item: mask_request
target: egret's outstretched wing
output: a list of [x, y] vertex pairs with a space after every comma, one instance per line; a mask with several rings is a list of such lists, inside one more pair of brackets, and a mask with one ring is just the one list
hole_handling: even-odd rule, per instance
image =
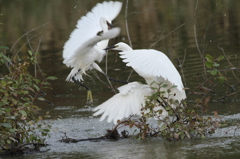
[[71, 34], [69, 40], [65, 43], [63, 53], [63, 58], [66, 59], [72, 56], [79, 47], [89, 40], [96, 36], [96, 34], [100, 31], [102, 31], [102, 29], [99, 22], [100, 22], [100, 18], [103, 17], [111, 23], [112, 20], [118, 15], [120, 11], [122, 6], [122, 2], [116, 2], [110, 1], [108, 2], [98, 3], [93, 9], [84, 16], [79, 19], [77, 23], [76, 28]]
[[111, 23], [117, 16], [120, 12], [122, 7], [122, 2], [114, 1], [107, 1], [109, 2], [104, 1], [103, 3], [99, 3], [90, 11], [94, 14], [95, 18], [96, 19], [100, 20], [101, 17], [105, 17], [107, 21]]
[[[119, 35], [120, 31], [120, 28], [114, 28], [105, 33], [101, 33], [103, 34], [99, 36], [97, 35], [96, 35], [92, 38], [88, 40], [88, 41], [84, 43], [80, 46], [77, 47], [74, 53], [68, 58], [63, 61], [63, 63], [67, 65], [69, 67], [74, 67], [76, 64], [81, 67], [78, 68], [83, 68], [85, 65], [86, 67], [85, 62], [90, 62], [88, 61], [94, 60], [91, 62], [95, 62], [93, 61], [96, 60], [91, 57], [96, 55], [95, 54], [91, 52], [91, 53], [88, 52], [92, 49], [93, 49], [94, 45], [100, 41], [108, 39], [110, 39], [114, 38]], [[101, 51], [105, 52], [104, 50]]]
[[119, 92], [119, 93], [115, 95], [100, 105], [93, 109], [93, 111], [97, 111], [92, 115], [96, 116], [102, 114], [100, 121], [104, 120], [107, 116], [108, 117], [107, 122], [112, 122], [112, 121], [116, 124], [118, 119], [119, 120], [129, 117], [131, 115], [141, 115], [141, 110], [142, 106], [146, 106], [145, 105], [146, 96], [150, 96], [152, 91], [150, 87], [148, 85], [144, 85], [137, 82], [134, 82], [127, 84], [118, 88]]
[[[80, 81], [82, 81], [83, 80], [82, 75], [83, 74], [89, 69], [96, 69], [101, 72], [102, 72], [101, 68], [94, 62], [96, 60], [92, 57], [96, 55], [96, 53], [94, 49], [94, 45], [100, 41], [107, 39], [111, 39], [116, 37], [120, 32], [120, 28], [114, 28], [103, 34], [100, 36], [96, 36], [88, 41], [78, 48], [72, 56], [64, 60], [63, 63], [67, 65], [68, 67], [72, 67], [73, 68], [68, 76], [66, 80], [68, 81], [72, 81], [72, 77], [76, 78], [74, 79]], [[102, 50], [102, 52], [105, 52], [105, 50]]]
[[155, 77], [161, 77], [168, 81], [177, 86], [177, 87], [182, 93], [183, 86], [180, 74], [179, 73], [168, 57], [163, 53], [159, 51], [153, 50], [147, 50], [141, 49], [143, 50], [134, 50], [121, 52], [118, 54], [122, 55], [120, 56], [123, 60], [123, 62], [127, 63], [127, 66], [129, 66], [135, 69], [135, 70], [139, 70], [145, 74]]

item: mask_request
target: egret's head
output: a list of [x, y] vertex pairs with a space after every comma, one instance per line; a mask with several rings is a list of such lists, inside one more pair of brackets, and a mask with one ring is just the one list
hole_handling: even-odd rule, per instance
[[103, 50], [112, 50], [125, 51], [129, 51], [133, 49], [128, 45], [126, 43], [120, 42], [112, 46], [106, 48]]
[[113, 28], [113, 26], [110, 22], [106, 21], [107, 27], [108, 25], [108, 30]]
[[100, 19], [100, 25], [104, 32], [106, 32], [110, 29], [114, 27], [112, 25], [110, 20], [109, 22], [106, 18], [102, 17]]

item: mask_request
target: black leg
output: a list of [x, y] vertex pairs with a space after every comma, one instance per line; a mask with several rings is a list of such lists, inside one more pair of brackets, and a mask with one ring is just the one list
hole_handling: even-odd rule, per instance
[[123, 83], [128, 84], [130, 82], [124, 81], [123, 81], [115, 79], [112, 78], [107, 75], [106, 76], [107, 78], [112, 81]]
[[73, 76], [72, 79], [74, 82], [74, 83], [78, 84], [83, 87], [87, 90], [90, 91], [90, 90], [87, 86], [83, 85], [80, 81], [76, 80]]

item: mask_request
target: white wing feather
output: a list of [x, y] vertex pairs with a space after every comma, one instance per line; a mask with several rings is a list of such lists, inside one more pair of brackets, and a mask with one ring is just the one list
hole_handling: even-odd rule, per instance
[[[81, 45], [82, 46], [77, 47], [74, 53], [62, 62], [65, 64], [69, 67], [74, 67], [78, 62], [78, 65], [81, 65], [82, 62], [85, 62], [91, 59], [94, 55], [90, 53], [89, 53], [91, 49], [95, 50], [94, 45], [103, 40], [110, 39], [114, 38], [119, 35], [120, 31], [120, 28], [114, 28], [108, 31], [109, 32], [104, 33], [100, 36], [95, 35], [94, 37], [90, 39], [86, 42]], [[102, 52], [105, 52], [103, 49]], [[94, 58], [93, 60], [95, 60]]]
[[132, 82], [132, 83], [127, 84], [118, 88], [119, 92], [119, 93], [115, 95], [100, 105], [93, 109], [93, 111], [97, 111], [92, 115], [96, 116], [102, 114], [100, 121], [104, 120], [107, 116], [108, 117], [107, 122], [111, 122], [113, 121], [116, 125], [117, 121], [117, 120], [121, 120], [130, 116], [131, 115], [141, 115], [141, 110], [142, 106], [146, 106], [145, 105], [146, 96], [150, 96], [152, 92], [151, 88], [147, 85], [144, 85], [136, 82]]
[[168, 57], [163, 53], [159, 51], [153, 50], [146, 50], [142, 49], [144, 50], [133, 50], [129, 51], [119, 52], [120, 56], [127, 65], [128, 66], [132, 67], [138, 73], [145, 78], [144, 75], [150, 76], [153, 77], [161, 77], [165, 80], [168, 80], [170, 83], [175, 84], [181, 93], [183, 90], [183, 86], [180, 74], [179, 73]]
[[122, 6], [122, 2], [117, 2], [109, 1], [111, 2], [107, 2], [99, 3], [89, 12], [84, 16], [79, 19], [77, 23], [76, 28], [71, 34], [69, 40], [65, 43], [63, 53], [63, 58], [66, 59], [72, 56], [79, 47], [89, 40], [96, 36], [97, 33], [102, 30], [100, 24], [99, 26], [100, 18], [103, 17], [106, 19], [111, 23], [112, 20], [118, 15], [120, 11]]
[[75, 53], [73, 54], [62, 62], [68, 66], [73, 68], [68, 76], [66, 80], [68, 81], [72, 81], [72, 79], [73, 75], [75, 79], [81, 81], [83, 81], [82, 74], [86, 74], [84, 73], [89, 69], [93, 69], [93, 68], [101, 72], [102, 72], [101, 68], [94, 62], [96, 60], [96, 56], [98, 56], [99, 60], [101, 60], [105, 52], [106, 51], [102, 50], [102, 54], [98, 55], [100, 54], [97, 53], [99, 50], [93, 46], [100, 41], [104, 40], [109, 39], [115, 38], [120, 32], [120, 28], [114, 28], [103, 34], [100, 36], [96, 36], [84, 43], [83, 45], [76, 49]]

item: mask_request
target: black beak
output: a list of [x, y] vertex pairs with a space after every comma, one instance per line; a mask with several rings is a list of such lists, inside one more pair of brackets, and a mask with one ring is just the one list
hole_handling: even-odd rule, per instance
[[114, 45], [109, 47], [108, 47], [102, 50], [109, 50], [117, 47]]
[[112, 29], [113, 27], [113, 25], [107, 21], [108, 29]]

